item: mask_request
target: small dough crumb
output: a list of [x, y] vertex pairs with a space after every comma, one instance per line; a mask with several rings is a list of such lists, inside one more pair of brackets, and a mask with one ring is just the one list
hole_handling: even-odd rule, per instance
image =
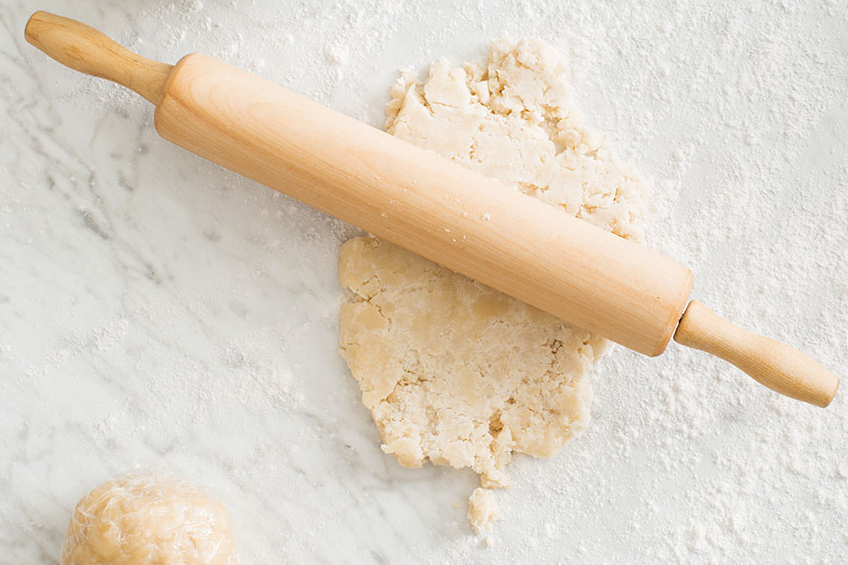
[[238, 565], [230, 516], [218, 499], [195, 486], [168, 476], [147, 474], [130, 476], [107, 482], [90, 492], [78, 502], [74, 510], [61, 551], [60, 565]]
[[[552, 455], [587, 424], [592, 391], [586, 372], [608, 345], [605, 340], [387, 242], [368, 236], [349, 240], [340, 248], [339, 277], [350, 298], [340, 309], [340, 349], [362, 391], [362, 401], [371, 412], [385, 450], [405, 466], [418, 467], [427, 462], [475, 470], [485, 488], [506, 487], [510, 482], [505, 468], [516, 452], [544, 458]], [[645, 187], [636, 168], [613, 157], [602, 136], [588, 128], [572, 102], [566, 79], [567, 67], [558, 53], [539, 41], [527, 41], [492, 43], [486, 65], [470, 64], [453, 68], [444, 62], [434, 63], [422, 84], [413, 74], [404, 73], [392, 90], [386, 129], [392, 134], [498, 180], [507, 186], [635, 242], [642, 239], [641, 217]], [[497, 224], [497, 219], [483, 213], [481, 219]]]
[[469, 504], [468, 517], [471, 524], [477, 534], [481, 534], [485, 532], [491, 531], [494, 522], [500, 520], [502, 517], [498, 507], [494, 492], [490, 489], [478, 487], [472, 493], [469, 499]]

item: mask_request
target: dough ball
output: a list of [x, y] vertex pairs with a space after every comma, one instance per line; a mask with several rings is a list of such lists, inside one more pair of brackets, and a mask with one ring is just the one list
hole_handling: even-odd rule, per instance
[[[339, 277], [350, 298], [340, 311], [340, 349], [362, 391], [362, 397], [380, 433], [384, 449], [405, 466], [416, 467], [428, 462], [473, 470], [480, 475], [482, 487], [504, 487], [510, 482], [505, 468], [515, 452], [544, 458], [554, 454], [588, 422], [592, 391], [586, 372], [608, 344], [605, 340], [391, 244], [370, 236], [348, 240], [340, 249]], [[394, 135], [496, 179], [510, 187], [628, 239], [642, 240], [641, 217], [645, 187], [636, 168], [615, 158], [601, 135], [589, 128], [572, 101], [566, 77], [567, 66], [557, 52], [538, 41], [492, 43], [486, 63], [452, 67], [444, 62], [432, 64], [426, 81], [405, 73], [392, 89], [386, 129]], [[492, 492], [478, 489], [471, 502], [469, 516], [476, 527], [490, 523]]]
[[73, 512], [61, 553], [61, 565], [238, 565], [230, 517], [226, 509], [218, 499], [195, 486], [168, 476], [146, 474], [130, 476], [107, 482], [91, 491], [78, 502]]

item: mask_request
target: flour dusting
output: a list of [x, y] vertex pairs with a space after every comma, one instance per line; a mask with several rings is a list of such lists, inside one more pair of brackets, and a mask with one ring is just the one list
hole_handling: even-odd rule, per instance
[[[519, 457], [509, 467], [513, 485], [496, 497], [508, 522], [498, 523], [490, 547], [467, 531], [467, 496], [477, 485], [474, 474], [428, 468], [407, 472], [379, 450], [370, 415], [358, 402], [359, 390], [334, 352], [340, 291], [334, 267], [340, 244], [359, 232], [169, 146], [155, 136], [150, 105], [125, 89], [65, 70], [26, 44], [20, 32], [33, 7], [23, 0], [9, 0], [0, 14], [7, 33], [2, 43], [0, 112], [3, 215], [0, 362], [0, 433], [10, 447], [1, 464], [0, 542], [11, 562], [54, 562], [65, 524], [59, 504], [68, 510], [96, 476], [124, 471], [135, 462], [157, 462], [216, 486], [233, 512], [246, 562], [399, 562], [464, 563], [569, 562], [843, 564], [848, 547], [847, 403], [843, 389], [825, 411], [776, 396], [720, 361], [672, 345], [662, 357], [649, 360], [618, 347], [595, 365], [592, 423], [556, 457], [540, 461]], [[848, 375], [844, 346], [848, 341], [848, 151], [848, 8], [844, 0], [717, 2], [650, 0], [637, 4], [550, 0], [455, 2], [377, 0], [320, 2], [155, 0], [102, 4], [45, 0], [38, 6], [85, 21], [147, 57], [173, 63], [192, 50], [206, 52], [377, 126], [383, 126], [386, 95], [400, 67], [419, 77], [431, 60], [479, 60], [488, 42], [503, 37], [539, 37], [565, 53], [575, 104], [652, 181], [645, 244], [690, 266], [697, 276], [693, 296], [734, 322], [799, 347], [842, 376]]]

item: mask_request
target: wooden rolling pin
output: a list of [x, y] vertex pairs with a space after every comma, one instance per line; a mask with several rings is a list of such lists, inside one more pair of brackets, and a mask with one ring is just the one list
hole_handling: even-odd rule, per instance
[[25, 27], [26, 40], [56, 60], [78, 71], [116, 82], [138, 93], [155, 105], [155, 127], [162, 137], [201, 156], [532, 305], [649, 356], [662, 354], [673, 334], [676, 342], [718, 355], [776, 392], [820, 406], [828, 406], [838, 387], [839, 378], [810, 357], [786, 345], [742, 330], [722, 319], [696, 301], [687, 304], [694, 277], [687, 268], [644, 247], [638, 246], [429, 152], [203, 54], [190, 54], [173, 65], [150, 61], [123, 48], [98, 31], [76, 21], [37, 11]]

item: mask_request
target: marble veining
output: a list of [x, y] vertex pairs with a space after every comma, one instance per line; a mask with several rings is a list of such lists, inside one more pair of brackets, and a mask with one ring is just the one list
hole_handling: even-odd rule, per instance
[[[55, 563], [72, 506], [86, 491], [114, 475], [137, 469], [167, 469], [214, 488], [234, 514], [243, 563], [576, 562], [759, 562], [756, 551], [772, 551], [770, 561], [838, 563], [848, 552], [845, 390], [825, 412], [772, 396], [720, 363], [677, 347], [653, 361], [617, 348], [598, 366], [593, 424], [559, 456], [542, 462], [519, 458], [512, 467], [515, 486], [500, 497], [508, 521], [498, 526], [491, 549], [471, 534], [464, 513], [474, 474], [440, 468], [404, 469], [379, 449], [379, 439], [348, 370], [336, 352], [338, 303], [344, 298], [335, 276], [338, 246], [358, 230], [219, 168], [158, 138], [147, 102], [113, 85], [75, 74], [43, 56], [22, 39], [25, 20], [38, 7], [81, 19], [152, 57], [172, 62], [194, 49], [205, 50], [378, 126], [396, 69], [446, 56], [461, 60], [480, 56], [487, 41], [504, 33], [541, 36], [561, 46], [575, 58], [575, 79], [587, 112], [657, 183], [651, 245], [695, 268], [697, 297], [752, 328], [795, 343], [846, 375], [848, 274], [844, 232], [848, 229], [846, 65], [786, 64], [787, 80], [816, 85], [783, 99], [765, 78], [742, 74], [730, 91], [686, 70], [702, 58], [719, 70], [730, 68], [734, 54], [681, 42], [678, 57], [653, 57], [670, 40], [661, 26], [608, 6], [560, 6], [557, 2], [427, 3], [362, 2], [182, 1], [9, 0], [0, 7], [0, 530], [0, 563]], [[845, 4], [833, 1], [799, 15], [776, 7], [758, 13], [756, 30], [800, 25], [831, 61], [846, 63]], [[722, 2], [729, 19], [703, 24], [743, 45], [735, 24], [749, 16]], [[768, 65], [780, 58], [780, 45], [760, 53]], [[777, 517], [773, 531], [761, 529], [769, 516]], [[654, 1], [648, 9], [662, 14], [666, 4]], [[794, 111], [800, 122], [780, 121]]]

